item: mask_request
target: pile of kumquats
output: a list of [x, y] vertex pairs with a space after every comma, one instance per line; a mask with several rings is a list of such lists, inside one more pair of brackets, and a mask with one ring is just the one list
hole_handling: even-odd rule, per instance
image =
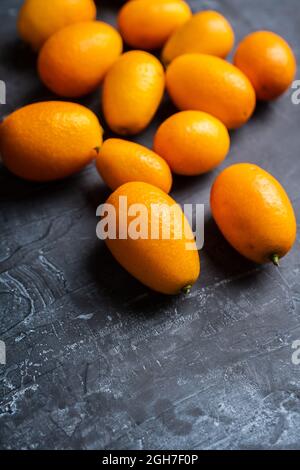
[[[60, 98], [56, 101], [33, 103], [14, 112], [0, 124], [0, 151], [5, 166], [17, 176], [32, 181], [50, 181], [67, 177], [94, 161], [103, 180], [113, 191], [106, 203], [115, 209], [117, 236], [107, 236], [106, 243], [113, 255], [126, 270], [151, 289], [167, 294], [187, 293], [200, 275], [200, 261], [192, 230], [182, 210], [168, 194], [172, 186], [172, 173], [189, 176], [203, 174], [216, 168], [226, 157], [230, 148], [229, 130], [244, 126], [254, 113], [257, 100], [275, 100], [290, 87], [296, 72], [296, 61], [292, 50], [283, 38], [271, 31], [256, 31], [244, 38], [236, 48], [233, 64], [225, 60], [234, 47], [234, 32], [227, 19], [216, 11], [203, 11], [193, 14], [187, 2], [180, 0], [130, 0], [122, 4], [118, 16], [118, 30], [104, 22], [96, 20], [97, 9], [93, 0], [25, 0], [18, 17], [18, 30], [22, 39], [31, 45], [38, 55], [37, 66], [41, 81]], [[241, 163], [229, 166], [218, 175], [211, 190], [211, 209], [213, 217], [224, 236], [239, 253], [256, 263], [276, 263], [291, 249], [296, 237], [296, 219], [290, 200], [279, 182], [265, 170], [251, 163]], [[177, 113], [162, 122], [155, 135], [152, 150], [126, 139], [141, 132], [150, 124], [166, 91], [178, 109]], [[157, 222], [160, 230], [169, 229], [170, 237], [132, 237], [120, 235], [131, 222], [135, 224], [136, 234], [144, 221], [133, 208], [142, 205], [148, 210], [159, 209], [146, 223], [150, 233]], [[107, 125], [120, 138], [103, 139], [103, 130], [96, 115], [90, 110], [71, 101], [92, 92], [101, 87], [101, 106]], [[131, 211], [124, 215], [120, 206], [121, 197], [126, 197]], [[176, 206], [172, 219], [167, 212]], [[129, 52], [123, 53], [123, 44], [128, 45]]]

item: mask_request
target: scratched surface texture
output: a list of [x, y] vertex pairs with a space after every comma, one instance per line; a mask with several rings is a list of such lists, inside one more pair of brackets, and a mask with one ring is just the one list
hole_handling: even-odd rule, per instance
[[[291, 254], [283, 260], [279, 270], [271, 266], [257, 267], [239, 256], [223, 239], [210, 217], [208, 202], [210, 186], [218, 171], [201, 178], [176, 178], [173, 194], [180, 203], [191, 202], [206, 203], [206, 242], [202, 254], [202, 275], [191, 294], [185, 297], [167, 298], [150, 292], [121, 269], [95, 235], [97, 207], [109, 194], [92, 165], [71, 179], [52, 184], [29, 184], [14, 177], [0, 166], [0, 339], [7, 343], [7, 366], [0, 366], [0, 448], [7, 449], [270, 449], [300, 448], [300, 366], [292, 363], [292, 343], [300, 338], [299, 237]], [[291, 103], [291, 91], [275, 103], [260, 106], [248, 126], [232, 134], [232, 149], [226, 164], [247, 161], [261, 165], [277, 177], [287, 189], [299, 217], [300, 143], [300, 107]], [[55, 98], [40, 84], [35, 71], [35, 57], [17, 38], [15, 23], [21, 0], [0, 0], [0, 78], [7, 82], [7, 105], [0, 107], [1, 117], [30, 102]], [[283, 35], [292, 45], [300, 62], [300, 10], [298, 0], [244, 0], [198, 1], [189, 1], [194, 11], [204, 8], [214, 8], [224, 13], [233, 24], [238, 40], [252, 29], [271, 29]], [[154, 131], [160, 121], [174, 111], [166, 98], [153, 124], [137, 140], [151, 146]], [[118, 3], [112, 1], [101, 1], [100, 17], [114, 24]], [[81, 101], [100, 114], [98, 92]]]

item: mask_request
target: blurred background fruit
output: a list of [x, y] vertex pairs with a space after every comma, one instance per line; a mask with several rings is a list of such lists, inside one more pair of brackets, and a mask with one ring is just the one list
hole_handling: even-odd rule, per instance
[[93, 0], [25, 0], [23, 5], [19, 12], [18, 23], [18, 27], [19, 33], [22, 39], [30, 44], [37, 51], [50, 36], [67, 25], [79, 22], [93, 20], [96, 18], [96, 6]]

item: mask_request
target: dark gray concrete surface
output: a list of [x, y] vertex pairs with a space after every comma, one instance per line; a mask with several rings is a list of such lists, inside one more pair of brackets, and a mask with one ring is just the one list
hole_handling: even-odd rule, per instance
[[[208, 205], [210, 186], [219, 170], [201, 178], [175, 178], [173, 195], [180, 202], [206, 203], [206, 242], [202, 253], [202, 275], [190, 295], [172, 298], [157, 295], [145, 288], [121, 269], [95, 235], [97, 205], [105, 201], [108, 191], [91, 165], [78, 176], [53, 184], [29, 184], [18, 179], [0, 167], [0, 337], [7, 345], [7, 365], [0, 368], [0, 448], [5, 449], [236, 449], [277, 449], [300, 448], [300, 366], [292, 363], [292, 343], [300, 338], [299, 237], [292, 252], [283, 260], [280, 268], [255, 266], [238, 255], [224, 240], [211, 219]], [[259, 106], [253, 119], [242, 129], [232, 134], [232, 150], [224, 166], [235, 162], [250, 161], [260, 165], [277, 177], [288, 191], [298, 216], [300, 207], [299, 188], [300, 107], [291, 103], [291, 91], [276, 102]], [[17, 38], [15, 26], [20, 0], [0, 0], [0, 78], [7, 83], [7, 105], [0, 107], [1, 117], [30, 102], [55, 98], [40, 84], [35, 71], [35, 57]], [[238, 40], [253, 29], [270, 29], [281, 34], [291, 43], [300, 63], [300, 8], [298, 0], [239, 0], [206, 1], [189, 1], [195, 12], [201, 8], [214, 8], [224, 13], [233, 24]], [[159, 122], [174, 111], [166, 98], [152, 126], [136, 140], [151, 146], [154, 132]], [[100, 18], [114, 22], [118, 2], [100, 1]], [[99, 92], [81, 101], [100, 114]]]

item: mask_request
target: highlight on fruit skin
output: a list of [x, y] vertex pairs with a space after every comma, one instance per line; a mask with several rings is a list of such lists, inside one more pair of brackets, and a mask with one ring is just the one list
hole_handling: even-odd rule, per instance
[[38, 69], [39, 75], [43, 83], [53, 92], [62, 97], [75, 98], [81, 97], [95, 90], [100, 84], [109, 69], [122, 53], [123, 47], [122, 39], [117, 30], [107, 23], [100, 21], [91, 21], [73, 24], [62, 29], [51, 36], [41, 48], [38, 59]]
[[246, 123], [251, 117], [254, 111], [256, 104], [256, 97], [254, 89], [250, 81], [242, 71], [228, 62], [215, 56], [204, 54], [184, 54], [173, 60], [167, 69], [166, 76], [166, 82], [167, 90], [176, 107], [180, 110], [193, 110], [202, 111], [212, 115], [218, 119], [229, 129], [235, 129], [240, 127]]
[[173, 115], [161, 124], [156, 133], [154, 139], [154, 151], [166, 160], [173, 172], [177, 174], [189, 176], [202, 174], [212, 170], [222, 163], [229, 151], [230, 147], [230, 137], [227, 129], [222, 122], [209, 114], [199, 111], [183, 111]]
[[165, 86], [165, 73], [162, 65], [155, 56], [147, 52], [137, 50], [133, 50], [123, 54], [113, 65], [109, 70], [104, 79], [102, 93], [102, 106], [105, 119], [111, 130], [120, 135], [124, 136], [137, 134], [143, 131], [149, 124], [153, 118], [160, 104], [163, 97]]
[[125, 42], [133, 48], [149, 50], [161, 48], [165, 43], [172, 33], [185, 23], [192, 15], [189, 5], [184, 0], [134, 0], [124, 4], [119, 13], [118, 18], [118, 22], [119, 30]]
[[[131, 182], [119, 187], [106, 201], [106, 211], [108, 206], [113, 209], [117, 219], [116, 232], [109, 236], [105, 241], [112, 254], [124, 269], [141, 282], [152, 290], [169, 295], [177, 295], [181, 293], [188, 293], [197, 280], [200, 274], [200, 261], [197, 248], [191, 228], [183, 212], [173, 199], [160, 189], [147, 183], [139, 182]], [[121, 217], [119, 213], [124, 197], [128, 208], [134, 208], [136, 204], [143, 206], [143, 211], [133, 211], [130, 216], [121, 209]], [[132, 222], [138, 233], [144, 226], [149, 236], [145, 238], [131, 238], [131, 226]], [[152, 239], [151, 234], [155, 229], [159, 229], [159, 237]], [[170, 237], [164, 239], [162, 234], [169, 229]], [[119, 234], [120, 230], [124, 232], [121, 238]], [[186, 230], [181, 230], [184, 225]]]
[[113, 191], [122, 185], [128, 182], [135, 181], [145, 182], [158, 187], [167, 193], [170, 192], [172, 184], [172, 175], [169, 167], [166, 161], [157, 154], [144, 146], [139, 144], [121, 139], [114, 138], [105, 141], [97, 156], [96, 163], [97, 168], [100, 175], [105, 182]]
[[279, 182], [270, 174], [258, 166], [250, 163], [239, 163], [231, 166], [222, 171], [216, 179], [211, 190], [211, 208], [214, 220], [229, 243], [241, 254], [255, 263], [262, 264], [271, 262], [278, 266], [279, 260], [291, 250], [296, 238], [297, 225], [294, 210], [287, 194]]
[[41, 102], [25, 106], [9, 115], [0, 125], [0, 152], [5, 166], [18, 177], [32, 181], [40, 182], [58, 180], [69, 176], [79, 171], [93, 160], [97, 154], [96, 148], [101, 148], [103, 130], [95, 114], [85, 107], [75, 103], [50, 101], [52, 102]]
[[20, 37], [31, 45], [34, 50], [38, 51], [41, 47], [51, 35], [68, 25], [79, 22], [95, 20], [97, 12], [94, 0], [41, 0], [25, 0], [19, 12], [17, 25]]
[[251, 82], [256, 92], [258, 100], [269, 101], [277, 98], [289, 89], [295, 77], [297, 68], [295, 55], [287, 42], [280, 36], [270, 31], [257, 31], [245, 37], [239, 44], [234, 57], [234, 64], [244, 72]]
[[165, 65], [167, 65], [178, 56], [189, 53], [199, 53], [213, 55], [225, 59], [232, 49], [234, 44], [235, 37], [233, 29], [227, 19], [217, 11], [207, 10], [195, 14], [183, 25], [172, 34], [164, 46], [162, 54], [162, 59]]

